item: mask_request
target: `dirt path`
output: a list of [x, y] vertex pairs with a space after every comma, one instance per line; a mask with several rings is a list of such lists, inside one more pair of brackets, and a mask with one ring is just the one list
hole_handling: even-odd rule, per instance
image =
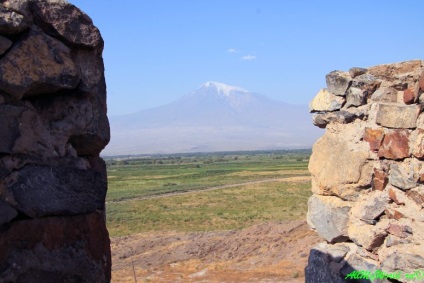
[[310, 176], [293, 176], [295, 177], [276, 178], [272, 178], [259, 180], [240, 183], [225, 185], [209, 187], [202, 189], [196, 189], [188, 191], [182, 191], [165, 193], [140, 197], [135, 197], [135, 198], [119, 200], [107, 201], [106, 204], [111, 203], [115, 203], [135, 201], [142, 200], [151, 199], [155, 199], [174, 196], [187, 194], [191, 194], [200, 192], [216, 190], [223, 189], [231, 188], [240, 186], [258, 184], [270, 182], [306, 182], [310, 181]]

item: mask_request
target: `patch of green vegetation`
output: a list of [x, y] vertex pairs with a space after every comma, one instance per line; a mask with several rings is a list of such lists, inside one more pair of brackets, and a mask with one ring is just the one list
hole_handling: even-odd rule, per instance
[[310, 151], [286, 152], [285, 156], [281, 151], [270, 153], [257, 152], [240, 154], [199, 154], [179, 156], [163, 156], [127, 159], [107, 159], [109, 188], [106, 201], [114, 201], [166, 193], [205, 189], [210, 187], [231, 184], [238, 184], [243, 182], [273, 178], [280, 178], [307, 174], [307, 162]]
[[265, 183], [247, 185], [231, 188], [180, 195], [161, 198], [129, 201], [107, 204], [107, 224], [111, 236], [121, 236], [150, 231], [208, 231], [238, 229], [244, 228], [261, 222], [300, 219], [304, 219], [307, 211], [307, 200], [311, 194], [309, 182], [269, 182]]
[[[307, 167], [310, 150], [291, 152], [247, 152], [208, 154], [197, 154], [173, 156], [153, 156], [107, 160], [108, 173], [107, 224], [111, 236], [121, 236], [150, 231], [207, 231], [239, 229], [262, 222], [305, 218], [307, 207], [307, 199], [311, 195], [309, 182], [288, 182], [276, 181], [246, 184], [248, 182], [298, 176], [310, 176]], [[200, 190], [194, 193], [147, 199], [136, 198], [178, 192], [193, 191]], [[200, 191], [209, 188], [231, 184], [237, 185], [235, 187], [208, 191]]]

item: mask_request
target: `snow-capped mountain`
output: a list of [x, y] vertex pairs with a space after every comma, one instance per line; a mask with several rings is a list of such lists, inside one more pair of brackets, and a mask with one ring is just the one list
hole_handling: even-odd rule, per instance
[[162, 153], [237, 150], [252, 150], [311, 147], [322, 132], [312, 125], [307, 105], [293, 105], [270, 99], [263, 95], [248, 91], [242, 88], [215, 82], [207, 82], [191, 93], [169, 104], [127, 115], [110, 117], [112, 139], [102, 154], [106, 155], [125, 154]]

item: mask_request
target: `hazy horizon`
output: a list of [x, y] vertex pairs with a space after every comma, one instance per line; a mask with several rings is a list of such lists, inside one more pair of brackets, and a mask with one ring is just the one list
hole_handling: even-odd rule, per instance
[[320, 130], [313, 126], [307, 105], [297, 105], [289, 104], [270, 98], [265, 95], [248, 91], [238, 86], [231, 86], [216, 82], [208, 82], [189, 94], [182, 96], [177, 100], [159, 107], [143, 110], [130, 114], [109, 117], [111, 128], [111, 141], [104, 151], [104, 155], [118, 155], [139, 154], [144, 153], [157, 154], [192, 152], [241, 151], [310, 148], [317, 138], [322, 134]]

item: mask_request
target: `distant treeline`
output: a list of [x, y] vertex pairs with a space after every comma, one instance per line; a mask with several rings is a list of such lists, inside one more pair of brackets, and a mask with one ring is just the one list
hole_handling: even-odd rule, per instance
[[112, 166], [135, 165], [148, 165], [179, 164], [206, 164], [228, 162], [244, 162], [248, 160], [255, 161], [259, 161], [263, 159], [273, 159], [278, 160], [280, 159], [289, 162], [295, 162], [308, 161], [311, 154], [311, 149], [290, 149], [285, 150], [270, 150], [248, 151], [209, 152], [168, 154], [146, 155], [123, 155], [119, 156], [103, 157], [105, 160], [108, 167]]

